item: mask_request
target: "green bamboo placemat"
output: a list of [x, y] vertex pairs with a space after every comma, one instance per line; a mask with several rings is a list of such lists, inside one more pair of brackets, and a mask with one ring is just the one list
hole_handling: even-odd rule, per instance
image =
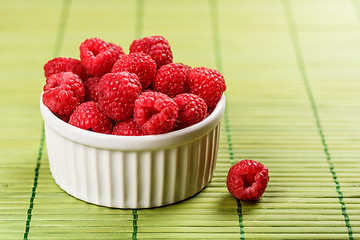
[[[20, 0], [0, 2], [0, 117], [0, 239], [260, 239], [360, 239], [360, 20], [360, 5], [359, 1], [321, 0], [282, 0], [172, 1], [148, 0], [126, 1], [45, 0], [31, 1]], [[152, 35], [164, 35], [171, 43], [175, 61], [193, 65], [219, 69], [227, 80], [227, 109], [223, 120], [216, 172], [210, 185], [195, 197], [170, 206], [143, 210], [125, 210], [94, 206], [75, 199], [62, 191], [54, 182], [50, 173], [38, 102], [44, 81], [42, 66], [54, 56], [79, 57], [78, 46], [85, 38], [98, 37], [121, 44], [126, 50], [133, 39]], [[253, 203], [238, 201], [227, 192], [225, 181], [228, 169], [233, 163], [246, 158], [257, 160], [268, 166], [271, 175], [268, 189], [259, 201]]]

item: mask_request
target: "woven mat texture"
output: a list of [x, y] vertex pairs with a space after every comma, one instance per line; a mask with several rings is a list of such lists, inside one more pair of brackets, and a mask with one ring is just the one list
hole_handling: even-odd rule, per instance
[[[75, 0], [44, 1], [2, 0], [0, 6], [0, 239], [53, 239], [277, 239], [360, 239], [360, 2], [355, 0], [225, 0], [171, 1], [149, 0], [124, 1], [108, 0], [95, 1]], [[97, 37], [119, 44], [127, 51], [132, 39], [162, 34], [171, 44], [175, 62], [218, 69], [225, 77], [228, 88], [226, 92], [227, 108], [222, 123], [219, 151], [215, 174], [209, 186], [196, 196], [180, 203], [154, 209], [132, 210], [112, 209], [85, 203], [68, 195], [56, 185], [50, 173], [43, 131], [43, 122], [39, 109], [39, 98], [44, 84], [43, 65], [49, 60], [57, 56], [79, 58], [79, 45], [86, 38]], [[263, 197], [257, 202], [238, 201], [228, 193], [225, 182], [228, 169], [236, 162], [246, 158], [257, 160], [268, 166], [270, 173], [269, 185]]]

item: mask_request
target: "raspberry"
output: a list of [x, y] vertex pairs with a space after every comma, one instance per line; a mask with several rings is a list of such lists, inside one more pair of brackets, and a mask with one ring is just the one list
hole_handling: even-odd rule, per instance
[[84, 87], [82, 82], [78, 75], [71, 72], [62, 72], [60, 73], [52, 74], [46, 79], [46, 83], [43, 89], [44, 90], [43, 97], [43, 103], [56, 115], [63, 120], [67, 121], [72, 113], [80, 103], [84, 102], [85, 92]]
[[81, 78], [79, 79], [85, 80], [87, 76], [86, 71], [79, 60], [71, 58], [69, 58], [57, 57], [47, 62], [44, 66], [44, 74], [46, 78], [53, 74], [63, 72], [72, 72], [76, 74]]
[[135, 103], [134, 118], [137, 124], [141, 127], [142, 131], [146, 134], [160, 134], [168, 132], [172, 130], [175, 124], [176, 120], [178, 116], [178, 107], [176, 103], [168, 96], [158, 92], [149, 91], [142, 93]]
[[91, 130], [95, 132], [102, 133], [110, 134], [113, 126], [111, 119], [107, 117], [105, 113], [103, 113], [97, 103], [90, 101], [89, 102], [85, 102], [78, 106], [75, 110], [70, 117], [69, 124], [87, 130]]
[[117, 122], [113, 129], [112, 133], [113, 135], [132, 136], [139, 136], [144, 135], [144, 134], [140, 128], [137, 125], [134, 119], [132, 117], [130, 120], [123, 122]]
[[187, 75], [189, 71], [188, 67], [182, 64], [171, 63], [163, 66], [157, 71], [156, 77], [153, 83], [153, 88], [157, 91], [164, 93], [171, 97], [174, 97], [179, 94], [184, 93], [189, 91], [188, 86], [186, 81], [187, 79]]
[[91, 77], [84, 82], [85, 94], [85, 101], [91, 101], [98, 102], [99, 89], [98, 91], [98, 89], [99, 83], [101, 79], [100, 77]]
[[127, 55], [118, 60], [114, 65], [111, 72], [116, 72], [129, 71], [127, 72], [135, 73], [138, 77], [143, 89], [144, 89], [148, 88], [150, 84], [153, 80], [155, 78], [157, 67], [156, 62], [149, 56], [143, 53], [139, 53], [135, 52]]
[[262, 164], [256, 161], [247, 159], [239, 162], [233, 165], [230, 169], [228, 173], [227, 180], [227, 187], [229, 192], [236, 197], [241, 200], [258, 200], [263, 194], [267, 186], [269, 179], [268, 172], [268, 168]]
[[179, 129], [187, 127], [192, 125], [201, 121], [206, 117], [207, 117], [207, 106], [204, 100], [198, 96], [193, 94], [187, 93], [183, 93], [185, 94], [180, 94], [178, 95], [173, 99], [178, 106], [179, 108], [179, 112], [177, 124]]
[[190, 92], [199, 96], [204, 99], [208, 106], [209, 113], [214, 109], [221, 97], [223, 93], [226, 89], [225, 81], [223, 75], [216, 70], [209, 69], [204, 67], [197, 67], [190, 70], [188, 77], [188, 83], [190, 88]]
[[173, 60], [173, 55], [169, 43], [164, 37], [160, 36], [154, 36], [150, 37], [147, 37], [140, 39], [135, 40], [131, 43], [130, 48], [130, 53], [135, 52], [142, 52], [148, 55], [154, 59], [157, 65], [158, 70], [162, 65], [163, 65], [171, 63]]
[[120, 72], [118, 73], [109, 73], [104, 75], [101, 79], [99, 83], [99, 100], [100, 106], [108, 116], [112, 119], [116, 121], [123, 121], [127, 120], [131, 118], [134, 110], [135, 100], [139, 97], [141, 89], [141, 85], [136, 74], [131, 73], [127, 72]]
[[80, 58], [82, 64], [90, 75], [101, 76], [106, 73], [110, 72], [113, 65], [121, 56], [118, 48], [113, 45], [109, 44], [102, 40], [98, 38], [92, 38], [84, 41], [80, 46]]

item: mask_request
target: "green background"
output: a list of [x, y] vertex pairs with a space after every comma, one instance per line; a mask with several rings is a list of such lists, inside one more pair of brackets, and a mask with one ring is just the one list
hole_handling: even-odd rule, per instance
[[[326, 0], [226, 0], [170, 1], [148, 0], [126, 1], [105, 0], [99, 1], [71, 0], [57, 1], [9, 1], [1, 0], [0, 5], [0, 230], [0, 239], [228, 239], [360, 239], [360, 1]], [[133, 210], [110, 209], [85, 203], [68, 195], [57, 186], [51, 176], [47, 158], [46, 145], [43, 141], [43, 123], [39, 110], [39, 98], [44, 84], [43, 65], [56, 56], [79, 58], [79, 44], [87, 38], [96, 37], [121, 45], [126, 52], [133, 39], [153, 35], [163, 35], [171, 44], [175, 62], [185, 63], [193, 67], [203, 66], [220, 70], [226, 78], [227, 109], [223, 120], [216, 172], [210, 185], [198, 195], [180, 203], [155, 209]], [[246, 158], [260, 161], [269, 168], [270, 180], [267, 190], [260, 200], [253, 203], [238, 201], [227, 192], [225, 180], [228, 170], [233, 163]]]

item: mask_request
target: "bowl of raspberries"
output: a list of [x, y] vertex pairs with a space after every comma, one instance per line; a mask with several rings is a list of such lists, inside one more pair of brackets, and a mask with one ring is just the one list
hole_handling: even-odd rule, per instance
[[80, 59], [58, 57], [50, 60], [43, 66], [46, 80], [40, 100], [40, 109], [44, 121], [46, 142], [51, 174], [58, 185], [69, 194], [86, 202], [107, 207], [135, 209], [158, 207], [178, 202], [194, 195], [206, 187], [211, 180], [214, 172], [217, 155], [221, 120], [225, 110], [225, 81], [223, 75], [216, 70], [203, 67], [193, 67], [180, 63], [175, 63], [169, 42], [162, 36], [153, 36], [133, 40], [126, 55], [121, 46], [98, 38], [89, 38], [80, 44]]

